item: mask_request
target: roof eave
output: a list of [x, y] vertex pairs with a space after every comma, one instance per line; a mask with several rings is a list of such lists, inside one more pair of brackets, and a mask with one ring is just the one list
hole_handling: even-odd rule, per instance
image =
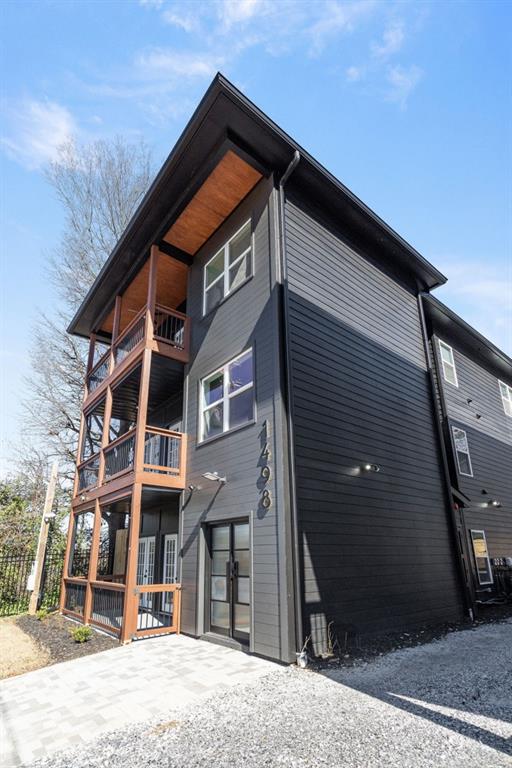
[[[282, 166], [273, 169], [281, 173], [295, 150], [300, 152], [303, 166], [311, 173], [318, 176], [322, 184], [327, 183], [333, 191], [340, 194], [390, 242], [403, 254], [409, 268], [418, 278], [422, 290], [431, 289], [446, 282], [446, 277], [430, 263], [356, 196], [241, 93], [218, 72], [202, 99], [127, 226], [125, 231], [102, 268], [69, 325], [68, 332], [76, 335], [87, 336], [92, 322], [96, 322], [98, 316], [90, 317], [92, 302], [103, 286], [106, 294], [104, 304], [111, 306], [114, 298], [106, 288], [106, 281], [114, 269], [125, 273], [127, 266], [134, 267], [143, 259], [143, 247], [136, 247], [133, 254], [129, 251], [139, 229], [149, 220], [149, 215], [160, 195], [164, 192], [188, 147], [220, 95], [228, 98], [237, 109], [243, 110], [253, 121], [258, 121], [281, 145], [273, 150], [281, 155]], [[123, 253], [127, 264], [123, 266]], [[220, 128], [219, 140], [222, 132]]]

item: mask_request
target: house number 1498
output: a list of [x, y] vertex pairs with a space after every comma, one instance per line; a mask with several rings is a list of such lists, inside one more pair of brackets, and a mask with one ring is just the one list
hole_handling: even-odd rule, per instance
[[[260, 475], [265, 484], [270, 480], [271, 474], [271, 469], [268, 462], [269, 462], [271, 455], [268, 441], [269, 435], [268, 423], [266, 419], [262, 429], [263, 447], [260, 458], [265, 462], [261, 467]], [[268, 488], [264, 488], [261, 495], [261, 504], [264, 509], [270, 508], [272, 501], [270, 492]]]

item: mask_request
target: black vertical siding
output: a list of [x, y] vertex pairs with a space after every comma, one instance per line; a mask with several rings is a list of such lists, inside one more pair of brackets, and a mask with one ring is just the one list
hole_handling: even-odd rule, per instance
[[[439, 352], [439, 339], [436, 335], [431, 340], [435, 353], [438, 385], [445, 424], [445, 433], [451, 458], [454, 485], [469, 499], [463, 513], [467, 534], [471, 528], [485, 530], [490, 557], [512, 556], [512, 419], [505, 414], [499, 389], [498, 376], [457, 346], [457, 340], [444, 335], [440, 338], [452, 347], [457, 372], [458, 388], [444, 380]], [[458, 427], [466, 431], [474, 477], [462, 476], [458, 471], [452, 440], [452, 426]], [[489, 499], [497, 499], [503, 505], [499, 508], [484, 506]]]
[[[201, 526], [214, 521], [247, 517], [251, 519], [253, 556], [252, 578], [254, 616], [252, 650], [260, 655], [288, 660], [291, 650], [282, 643], [282, 624], [288, 622], [287, 587], [280, 577], [279, 561], [281, 544], [278, 533], [278, 516], [281, 512], [279, 494], [275, 482], [276, 431], [275, 418], [281, 407], [279, 379], [276, 375], [276, 348], [279, 343], [277, 332], [277, 301], [271, 262], [270, 240], [273, 236], [268, 204], [272, 197], [272, 183], [264, 180], [198, 254], [190, 270], [187, 308], [192, 324], [192, 353], [186, 376], [187, 402], [185, 422], [189, 440], [187, 472], [188, 482], [201, 488], [190, 495], [186, 492], [182, 515], [182, 580], [183, 586], [182, 629], [197, 635], [204, 606], [200, 604], [197, 588], [199, 570], [198, 545]], [[197, 444], [199, 391], [200, 380], [251, 345], [254, 351], [255, 371], [256, 423], [203, 445]], [[254, 220], [254, 277], [206, 317], [202, 317], [203, 265], [250, 216]], [[273, 500], [271, 508], [265, 511], [261, 504], [261, 477], [262, 428], [265, 421], [269, 426], [272, 477], [267, 485]], [[204, 471], [216, 471], [227, 476], [228, 484], [221, 488], [201, 477]]]
[[[416, 296], [350, 247], [298, 199], [286, 203], [286, 248], [293, 396], [294, 442], [303, 581], [305, 635], [312, 633], [316, 651], [321, 650], [329, 621], [333, 621], [338, 633], [348, 629], [358, 633], [396, 629], [459, 616], [461, 602], [454, 560]], [[369, 461], [382, 467], [379, 473], [360, 471], [360, 467]]]

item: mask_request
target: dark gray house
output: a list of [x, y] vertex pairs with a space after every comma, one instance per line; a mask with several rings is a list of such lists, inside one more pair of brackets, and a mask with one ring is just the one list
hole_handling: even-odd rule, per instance
[[[430, 264], [220, 75], [214, 80], [72, 322], [70, 332], [90, 339], [90, 352], [61, 607], [65, 613], [115, 633], [124, 641], [175, 630], [229, 644], [272, 658], [291, 662], [309, 635], [315, 653], [325, 649], [330, 634], [383, 632], [456, 619], [472, 606], [464, 561], [459, 555], [458, 533], [441, 420], [424, 309], [430, 291], [446, 279]], [[493, 494], [510, 497], [510, 478], [503, 477]], [[497, 531], [500, 553], [512, 555], [510, 528], [508, 541]]]
[[512, 360], [433, 296], [425, 295], [422, 299], [426, 320], [436, 393], [436, 412], [445, 443], [445, 457], [451, 484], [455, 522], [458, 532], [458, 549], [467, 583], [469, 602], [473, 608], [512, 592], [512, 583], [509, 577], [512, 553]]

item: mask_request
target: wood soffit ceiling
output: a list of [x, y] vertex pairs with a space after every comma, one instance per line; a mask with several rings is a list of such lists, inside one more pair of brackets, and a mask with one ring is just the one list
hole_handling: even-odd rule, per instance
[[[194, 255], [262, 178], [262, 174], [230, 149], [224, 155], [164, 236], [163, 240], [190, 255]], [[178, 307], [186, 298], [188, 268], [185, 264], [161, 253], [158, 263], [157, 282], [157, 302], [172, 308]], [[150, 261], [146, 262], [122, 296], [120, 324], [120, 333], [125, 328], [146, 302]], [[102, 324], [101, 331], [111, 334], [113, 326], [114, 310], [112, 310]]]
[[[157, 267], [156, 294], [156, 302], [175, 309], [186, 299], [188, 269], [186, 265], [160, 252]], [[146, 304], [148, 289], [149, 267], [149, 259], [144, 264], [122, 296], [120, 322], [120, 333], [129, 324], [139, 310]], [[102, 324], [102, 332], [112, 333], [114, 314], [113, 309]]]
[[246, 162], [232, 150], [229, 149], [164, 236], [165, 241], [193, 256], [258, 182], [262, 178], [262, 174]]

